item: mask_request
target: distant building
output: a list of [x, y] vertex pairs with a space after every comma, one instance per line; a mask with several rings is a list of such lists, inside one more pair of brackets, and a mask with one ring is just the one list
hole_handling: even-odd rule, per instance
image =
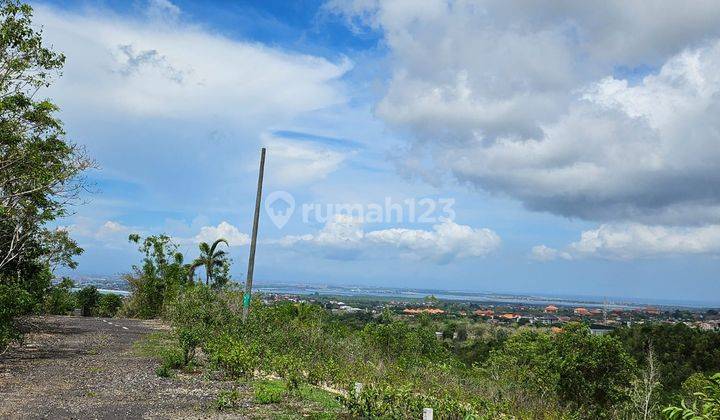
[[658, 308], [652, 307], [646, 307], [644, 310], [645, 313], [649, 315], [660, 315], [661, 313], [661, 312]]
[[553, 305], [547, 305], [549, 306], [545, 307], [544, 312], [550, 314], [556, 314], [558, 311], [558, 307], [557, 307]]
[[590, 330], [591, 334], [596, 335], [604, 335], [613, 331], [616, 328], [611, 326], [602, 324], [591, 324], [590, 326]]
[[494, 313], [494, 311], [490, 309], [485, 310], [481, 309], [477, 309], [479, 310], [475, 310], [474, 313], [476, 316], [489, 317], [493, 317]]
[[501, 319], [510, 321], [517, 320], [521, 317], [521, 315], [512, 313], [506, 313], [499, 316], [500, 320]]
[[591, 313], [586, 308], [580, 307], [579, 308], [575, 308], [574, 311], [573, 311], [575, 315], [582, 316], [587, 316]]
[[439, 314], [444, 314], [445, 312], [444, 310], [437, 308], [407, 308], [403, 310], [403, 313], [409, 315], [415, 315], [423, 313], [427, 313], [432, 315]]

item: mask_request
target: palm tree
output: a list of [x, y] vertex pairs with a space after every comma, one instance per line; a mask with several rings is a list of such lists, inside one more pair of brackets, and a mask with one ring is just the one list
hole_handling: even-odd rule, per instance
[[194, 282], [194, 272], [197, 267], [204, 265], [206, 270], [206, 285], [209, 285], [213, 278], [213, 271], [215, 267], [221, 267], [225, 261], [226, 252], [222, 250], [215, 250], [220, 243], [225, 243], [228, 247], [229, 245], [225, 239], [221, 238], [209, 245], [205, 242], [199, 243], [200, 255], [191, 265], [190, 264], [188, 277], [190, 282]]

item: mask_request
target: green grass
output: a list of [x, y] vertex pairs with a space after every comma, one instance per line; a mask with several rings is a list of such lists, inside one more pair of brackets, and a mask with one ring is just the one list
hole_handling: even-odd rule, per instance
[[268, 408], [260, 410], [264, 416], [275, 419], [309, 418], [314, 419], [334, 419], [345, 412], [344, 408], [337, 400], [335, 395], [319, 388], [306, 384], [301, 385], [297, 390], [289, 390], [285, 380], [256, 380], [251, 383], [255, 403]]
[[344, 408], [337, 399], [335, 395], [322, 389], [308, 385], [302, 385], [298, 391], [298, 395], [301, 399], [315, 403], [324, 410], [335, 412], [342, 410]]
[[252, 385], [255, 402], [261, 404], [271, 404], [280, 403], [283, 399], [286, 393], [286, 387], [283, 381], [255, 381]]
[[137, 355], [148, 357], [158, 357], [162, 355], [164, 349], [171, 346], [177, 346], [177, 340], [174, 339], [172, 333], [167, 331], [160, 332], [154, 332], [139, 340], [133, 343], [133, 349]]

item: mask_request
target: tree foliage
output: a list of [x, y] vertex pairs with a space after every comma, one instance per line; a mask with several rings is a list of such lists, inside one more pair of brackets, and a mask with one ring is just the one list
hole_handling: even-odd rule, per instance
[[149, 236], [143, 239], [138, 234], [130, 234], [129, 241], [139, 245], [139, 250], [143, 255], [142, 264], [133, 266], [132, 273], [125, 275], [131, 289], [132, 295], [125, 308], [125, 315], [147, 318], [157, 317], [163, 312], [165, 304], [171, 302], [179, 291], [181, 286], [187, 282], [187, 273], [188, 269], [183, 263], [184, 257], [178, 250], [177, 246], [167, 235]]
[[226, 284], [229, 280], [229, 276], [228, 271], [230, 263], [226, 252], [216, 248], [222, 243], [229, 245], [225, 239], [221, 238], [215, 241], [210, 245], [204, 241], [199, 244], [200, 256], [190, 265], [188, 277], [190, 282], [194, 282], [194, 272], [197, 267], [205, 266], [206, 278], [205, 284], [215, 287], [220, 287]]
[[[66, 140], [61, 121], [56, 116], [57, 106], [48, 99], [40, 97], [41, 89], [48, 87], [60, 72], [65, 60], [63, 55], [44, 46], [41, 33], [32, 26], [32, 7], [15, 0], [1, 0], [0, 5], [0, 299], [5, 305], [14, 302], [12, 307], [4, 307], [0, 323], [0, 331], [12, 331], [12, 317], [41, 307], [45, 292], [50, 288], [51, 270], [58, 265], [74, 266], [73, 257], [82, 251], [66, 232], [48, 229], [48, 223], [67, 214], [70, 205], [76, 203], [87, 184], [82, 176], [82, 172], [94, 165], [81, 148]], [[0, 346], [14, 334], [0, 333]]]
[[687, 326], [681, 323], [670, 325], [664, 324], [645, 323], [617, 330], [612, 334], [619, 339], [630, 354], [638, 361], [644, 361], [648, 348], [651, 344], [659, 366], [659, 371], [663, 391], [667, 394], [672, 394], [680, 391], [683, 381], [694, 373], [698, 372], [708, 374], [712, 374], [720, 370], [720, 334], [713, 331], [705, 331]]
[[101, 295], [95, 286], [86, 286], [77, 292], [76, 297], [78, 306], [82, 312], [82, 316], [90, 316], [94, 315], [97, 308], [99, 304]]

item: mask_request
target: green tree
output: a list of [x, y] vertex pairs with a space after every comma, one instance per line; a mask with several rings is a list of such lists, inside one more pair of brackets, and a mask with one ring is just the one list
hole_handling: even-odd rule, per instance
[[[40, 308], [46, 291], [51, 287], [51, 268], [59, 264], [74, 266], [72, 258], [82, 250], [70, 239], [66, 232], [48, 229], [48, 223], [67, 214], [68, 207], [77, 201], [87, 185], [82, 175], [83, 171], [93, 166], [83, 149], [66, 140], [61, 121], [55, 115], [58, 108], [50, 100], [40, 97], [41, 90], [48, 87], [59, 73], [65, 61], [65, 56], [43, 46], [42, 33], [32, 26], [32, 7], [15, 0], [0, 0], [0, 287], [0, 300], [18, 300], [18, 305], [10, 309], [4, 309], [0, 330], [9, 331], [11, 326], [6, 315], [12, 312], [18, 314]], [[0, 345], [7, 340], [0, 336]]]
[[82, 316], [91, 316], [95, 314], [97, 310], [101, 296], [99, 292], [95, 286], [87, 286], [79, 290], [76, 294], [77, 304], [81, 308]]
[[124, 310], [126, 315], [148, 318], [156, 317], [162, 313], [164, 305], [172, 300], [177, 294], [181, 286], [187, 281], [187, 267], [183, 264], [184, 256], [177, 250], [177, 246], [167, 235], [151, 236], [142, 239], [138, 234], [133, 234], [128, 237], [130, 242], [139, 244], [139, 251], [144, 254], [142, 264], [133, 266], [133, 272], [124, 276], [130, 286], [132, 294]]
[[680, 322], [672, 325], [652, 323], [645, 323], [615, 330], [612, 334], [620, 340], [625, 348], [637, 361], [644, 361], [647, 347], [652, 344], [658, 363], [663, 392], [668, 395], [681, 391], [682, 382], [695, 373], [714, 374], [720, 365], [720, 334], [714, 331], [706, 331], [690, 327]]
[[684, 400], [677, 406], [670, 406], [664, 409], [663, 413], [670, 420], [680, 419], [705, 420], [720, 419], [720, 372], [710, 378], [703, 391], [697, 392], [695, 394], [696, 401], [689, 404]]
[[227, 280], [227, 272], [222, 270], [229, 265], [226, 251], [216, 249], [220, 243], [224, 243], [229, 246], [227, 241], [222, 238], [215, 240], [210, 246], [207, 242], [202, 242], [199, 244], [200, 256], [190, 265], [188, 278], [192, 282], [194, 282], [194, 272], [197, 267], [204, 266], [206, 271], [206, 285], [214, 285], [213, 278], [215, 270], [220, 270], [221, 274], [225, 274], [225, 277], [221, 276], [221, 280]]
[[97, 312], [98, 316], [103, 317], [114, 317], [117, 313], [123, 303], [122, 298], [120, 295], [112, 293], [106, 293], [101, 295], [98, 304]]
[[59, 315], [65, 315], [71, 312], [76, 306], [76, 300], [74, 295], [71, 290], [74, 286], [74, 282], [70, 279], [66, 277], [61, 282], [50, 289], [45, 299], [45, 310], [47, 313]]
[[627, 387], [635, 375], [635, 363], [631, 356], [624, 350], [620, 341], [608, 335], [592, 335], [586, 326], [579, 324], [570, 324], [564, 327], [564, 332], [556, 334], [554, 350], [556, 361], [555, 368], [559, 376], [558, 393], [562, 401], [568, 402], [580, 409], [599, 415], [606, 412], [615, 404], [624, 402], [628, 397]]

